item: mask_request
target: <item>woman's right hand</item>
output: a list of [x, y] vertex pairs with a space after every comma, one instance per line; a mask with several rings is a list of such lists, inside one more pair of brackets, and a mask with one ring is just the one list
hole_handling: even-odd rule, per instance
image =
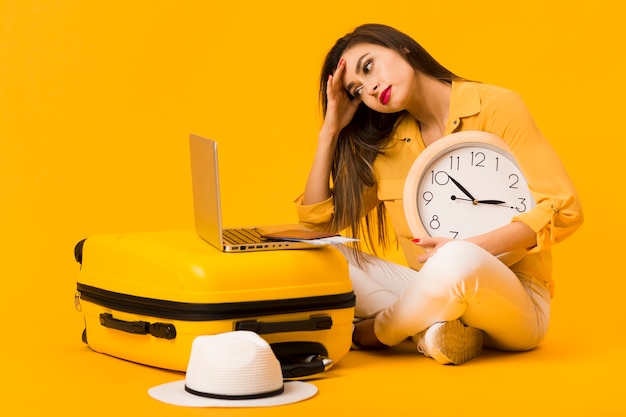
[[347, 126], [352, 119], [358, 107], [361, 102], [361, 98], [355, 98], [351, 100], [344, 87], [342, 79], [345, 72], [345, 60], [341, 59], [333, 75], [329, 75], [327, 83], [327, 108], [322, 131], [335, 138], [344, 127]]
[[327, 83], [327, 102], [325, 119], [321, 130], [319, 134], [317, 148], [314, 159], [302, 199], [302, 204], [306, 205], [318, 203], [328, 199], [331, 195], [329, 180], [331, 174], [337, 138], [340, 132], [352, 119], [361, 101], [357, 98], [351, 100], [343, 86], [342, 78], [345, 72], [345, 61], [341, 59], [334, 74], [329, 76]]

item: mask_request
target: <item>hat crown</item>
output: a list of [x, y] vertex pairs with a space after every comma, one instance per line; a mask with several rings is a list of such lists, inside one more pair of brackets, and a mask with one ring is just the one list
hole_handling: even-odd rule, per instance
[[193, 342], [185, 380], [185, 388], [188, 392], [202, 396], [225, 399], [239, 399], [262, 398], [280, 394], [283, 390], [283, 379], [280, 364], [268, 343], [256, 333], [247, 331], [238, 331], [214, 335], [200, 336], [196, 337]]

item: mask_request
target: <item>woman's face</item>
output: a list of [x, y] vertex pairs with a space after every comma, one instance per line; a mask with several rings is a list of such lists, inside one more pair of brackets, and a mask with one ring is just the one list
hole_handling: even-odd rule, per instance
[[413, 84], [415, 77], [415, 71], [405, 59], [394, 50], [374, 44], [357, 44], [346, 50], [342, 57], [345, 61], [345, 70], [342, 81], [344, 87], [350, 95], [361, 99], [365, 105], [373, 110], [383, 113], [391, 113], [407, 109], [413, 88]]

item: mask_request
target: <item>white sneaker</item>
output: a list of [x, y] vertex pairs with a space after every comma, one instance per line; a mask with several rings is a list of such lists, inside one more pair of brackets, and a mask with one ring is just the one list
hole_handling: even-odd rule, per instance
[[416, 342], [418, 351], [442, 364], [452, 364], [459, 365], [481, 354], [483, 346], [483, 335], [481, 330], [471, 327], [466, 326], [459, 320], [435, 323], [425, 330], [412, 338]]

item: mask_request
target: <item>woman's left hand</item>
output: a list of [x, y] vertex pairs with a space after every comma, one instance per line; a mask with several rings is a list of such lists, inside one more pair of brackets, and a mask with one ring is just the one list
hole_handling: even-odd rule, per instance
[[453, 239], [448, 238], [438, 237], [422, 237], [424, 238], [414, 239], [412, 242], [416, 245], [422, 247], [424, 250], [426, 252], [418, 257], [418, 262], [423, 263], [427, 261], [437, 250], [439, 248]]
[[[467, 241], [475, 244], [484, 249], [495, 256], [514, 251], [523, 249], [528, 251], [536, 245], [536, 233], [528, 226], [524, 223], [520, 222], [511, 222], [511, 223], [486, 233], [465, 239]], [[418, 262], [423, 263], [435, 253], [437, 249], [453, 239], [440, 237], [420, 237], [411, 241], [418, 246], [422, 247], [426, 253], [418, 257]]]

